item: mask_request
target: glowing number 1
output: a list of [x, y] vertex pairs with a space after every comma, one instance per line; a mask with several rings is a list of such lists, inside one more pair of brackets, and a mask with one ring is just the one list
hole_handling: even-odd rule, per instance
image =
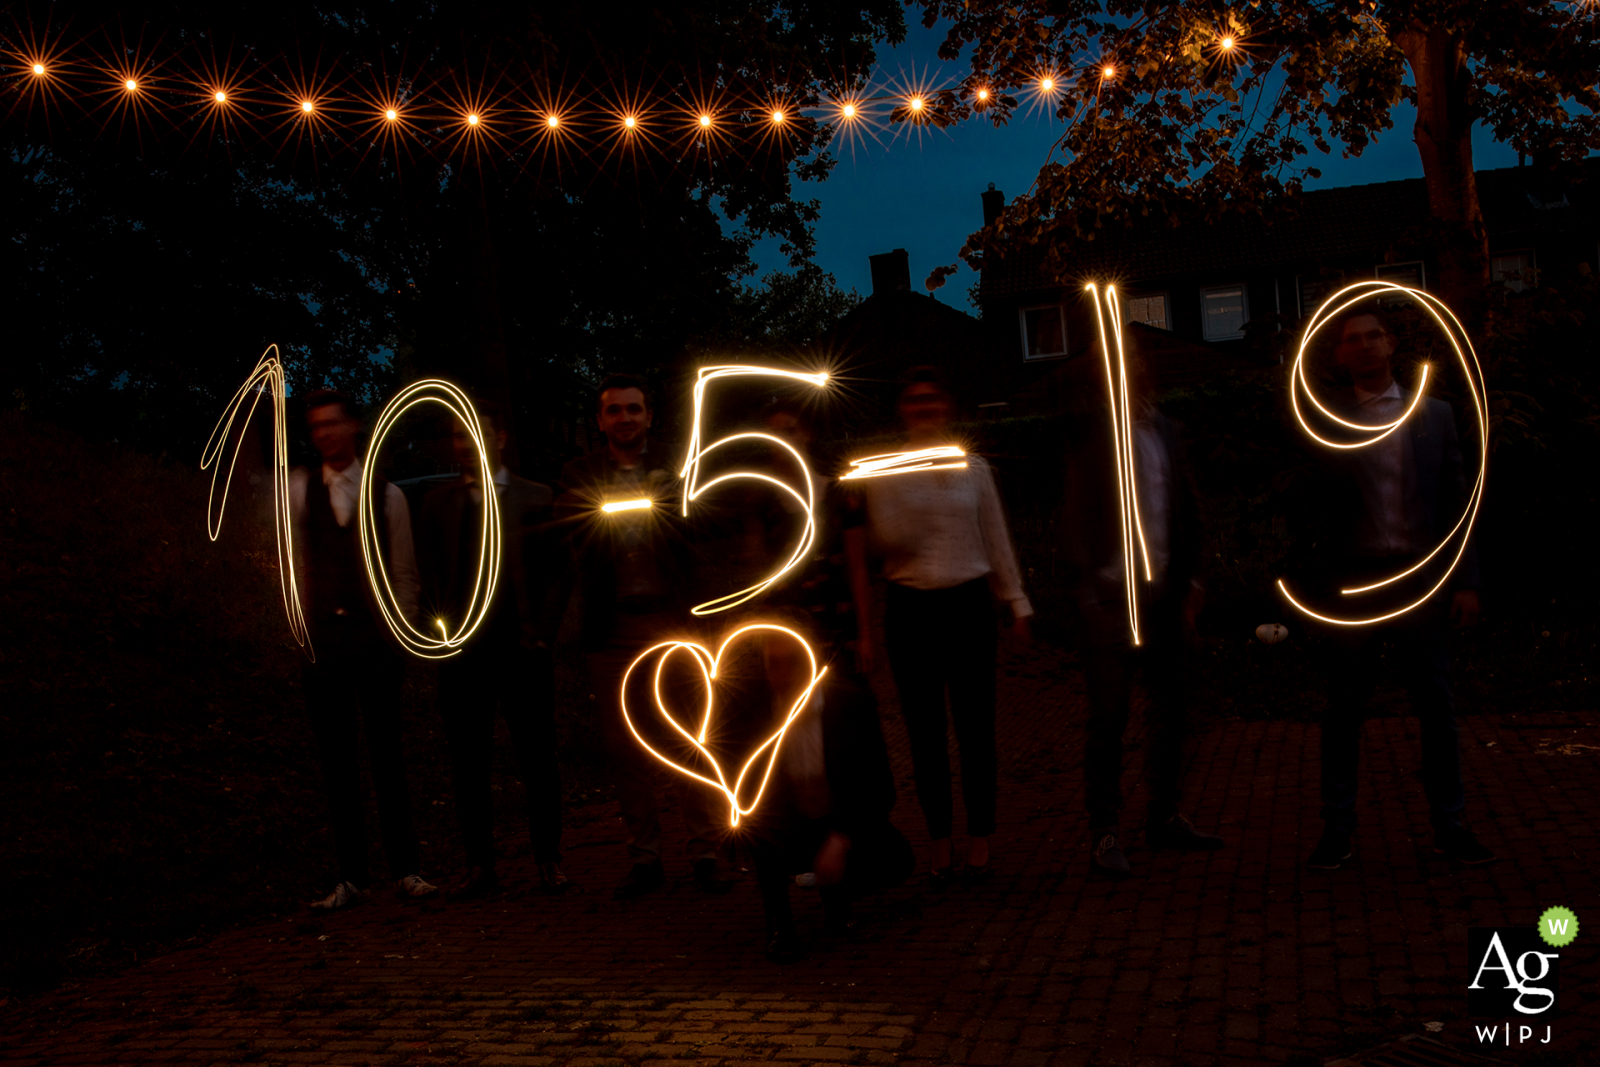
[[[1113, 286], [1106, 286], [1103, 307], [1097, 285], [1092, 283], [1086, 287], [1094, 303], [1109, 399], [1120, 517], [1119, 526], [1123, 553], [1125, 598], [1132, 642], [1136, 646], [1141, 643], [1135, 574], [1136, 554], [1143, 567], [1144, 581], [1152, 581], [1152, 572], [1140, 518], [1134, 460], [1131, 408], [1119, 300]], [[1110, 313], [1111, 333], [1107, 335], [1106, 312]], [[1112, 341], [1115, 348], [1115, 367], [1112, 358]]]
[[[756, 584], [698, 605], [690, 609], [695, 616], [709, 615], [739, 606], [758, 596], [806, 557], [816, 539], [815, 495], [807, 461], [788, 443], [770, 434], [751, 432], [735, 434], [702, 446], [702, 419], [706, 387], [716, 379], [740, 376], [765, 376], [785, 378], [822, 387], [829, 381], [826, 373], [805, 373], [753, 366], [727, 365], [700, 368], [693, 392], [693, 411], [690, 442], [684, 466], [680, 474], [683, 479], [682, 514], [687, 517], [690, 504], [712, 488], [726, 481], [748, 479], [763, 481], [789, 493], [805, 512], [805, 521], [801, 536], [788, 560], [777, 570]], [[787, 482], [766, 474], [750, 471], [729, 472], [700, 484], [700, 464], [703, 459], [718, 448], [742, 440], [761, 440], [783, 449], [793, 456], [802, 473], [805, 490], [803, 495]]]

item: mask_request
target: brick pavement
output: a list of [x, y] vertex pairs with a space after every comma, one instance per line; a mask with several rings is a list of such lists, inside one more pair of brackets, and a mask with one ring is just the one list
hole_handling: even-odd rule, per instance
[[[1413, 719], [1377, 718], [1367, 725], [1357, 863], [1325, 876], [1300, 867], [1317, 834], [1316, 730], [1301, 723], [1225, 721], [1199, 736], [1187, 809], [1199, 826], [1224, 833], [1231, 846], [1220, 853], [1180, 856], [1130, 851], [1137, 877], [1121, 885], [1087, 879], [1081, 772], [1083, 682], [1068, 656], [1041, 646], [1004, 655], [1000, 728], [1003, 795], [998, 874], [983, 887], [934, 892], [919, 880], [864, 905], [852, 939], [823, 940], [816, 898], [797, 890], [797, 916], [812, 938], [807, 958], [786, 969], [763, 960], [759, 900], [749, 879], [723, 899], [700, 896], [679, 859], [667, 891], [624, 905], [608, 898], [627, 863], [609, 807], [574, 811], [567, 867], [584, 889], [559, 899], [533, 894], [530, 860], [507, 862], [508, 890], [488, 902], [413, 905], [389, 899], [320, 920], [307, 913], [245, 928], [78, 987], [0, 1009], [0, 1057], [17, 1064], [169, 1062], [732, 1065], [767, 1060], [863, 1064], [931, 1062], [1018, 1067], [1101, 1064], [1305, 1064], [1439, 1020], [1446, 1040], [1469, 1042], [1464, 999], [1467, 926], [1528, 924], [1542, 907], [1561, 902], [1599, 923], [1594, 872], [1597, 792], [1595, 715], [1471, 717], [1462, 726], [1471, 821], [1506, 861], [1478, 871], [1458, 870], [1431, 854]], [[1600, 1036], [1600, 967], [1588, 936], [1563, 953], [1563, 1010], [1552, 1049], [1572, 1051]], [[917, 844], [925, 844], [896, 713], [884, 702], [902, 800], [895, 818]], [[1130, 812], [1142, 811], [1143, 793], [1130, 769]], [[1131, 768], [1142, 731], [1137, 716], [1129, 731]], [[683, 840], [668, 812], [668, 840]]]

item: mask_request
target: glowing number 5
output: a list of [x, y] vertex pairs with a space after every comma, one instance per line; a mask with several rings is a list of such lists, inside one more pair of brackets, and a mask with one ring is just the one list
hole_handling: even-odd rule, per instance
[[[1294, 415], [1301, 428], [1320, 444], [1334, 449], [1353, 450], [1373, 445], [1399, 430], [1421, 404], [1430, 370], [1423, 364], [1412, 402], [1396, 419], [1374, 425], [1351, 422], [1323, 406], [1312, 390], [1305, 374], [1306, 351], [1319, 332], [1349, 309], [1382, 292], [1397, 292], [1417, 302], [1434, 320], [1450, 342], [1471, 396], [1478, 431], [1479, 469], [1462, 515], [1438, 544], [1413, 565], [1377, 582], [1341, 590], [1341, 596], [1356, 596], [1378, 590], [1410, 577], [1439, 555], [1454, 551], [1443, 574], [1420, 596], [1394, 611], [1365, 617], [1339, 617], [1318, 613], [1299, 601], [1280, 578], [1276, 586], [1291, 605], [1308, 616], [1333, 625], [1357, 626], [1381, 623], [1407, 613], [1424, 604], [1444, 586], [1466, 552], [1481, 504], [1486, 477], [1488, 415], [1483, 372], [1464, 328], [1445, 304], [1424, 291], [1388, 282], [1368, 281], [1350, 285], [1329, 297], [1307, 323], [1292, 369], [1290, 394]], [[1362, 436], [1352, 442], [1335, 441], [1318, 434], [1307, 421], [1301, 405], [1302, 393], [1324, 418]]]
[[[680, 475], [683, 479], [682, 514], [687, 517], [690, 504], [712, 488], [726, 481], [747, 479], [765, 482], [787, 492], [799, 503], [805, 514], [805, 521], [801, 536], [788, 560], [777, 570], [756, 584], [695, 606], [691, 614], [703, 616], [734, 608], [758, 596], [804, 559], [816, 540], [814, 489], [806, 460], [786, 442], [770, 434], [751, 432], [739, 433], [702, 445], [702, 419], [706, 389], [713, 380], [739, 376], [769, 376], [804, 382], [820, 387], [827, 385], [827, 373], [808, 374], [771, 368], [729, 365], [700, 368], [693, 392], [693, 419], [687, 456]], [[718, 448], [741, 440], [760, 440], [783, 449], [794, 457], [804, 480], [804, 494], [785, 481], [760, 472], [736, 471], [716, 476], [702, 484], [700, 480], [700, 462]]]

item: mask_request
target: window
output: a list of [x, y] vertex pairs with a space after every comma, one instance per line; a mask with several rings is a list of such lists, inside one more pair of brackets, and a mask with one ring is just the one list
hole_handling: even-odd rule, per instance
[[1025, 359], [1038, 359], [1066, 355], [1066, 334], [1063, 310], [1059, 305], [1022, 309], [1021, 316]]
[[1343, 273], [1334, 276], [1314, 277], [1298, 276], [1297, 281], [1299, 300], [1299, 313], [1301, 318], [1308, 318], [1313, 315], [1325, 299], [1343, 285]]
[[1418, 289], [1426, 289], [1426, 280], [1424, 264], [1420, 261], [1411, 261], [1391, 264], [1378, 264], [1375, 269], [1375, 279]]
[[1154, 293], [1127, 297], [1122, 304], [1125, 317], [1129, 322], [1137, 322], [1163, 330], [1169, 329], [1168, 302], [1166, 293]]
[[1240, 284], [1209, 287], [1201, 289], [1203, 310], [1204, 338], [1209, 341], [1240, 339], [1243, 335], [1243, 327], [1248, 317], [1247, 302], [1244, 285]]
[[1513, 292], [1520, 292], [1533, 284], [1534, 259], [1532, 251], [1494, 253], [1491, 257], [1491, 274], [1493, 282], [1502, 283]]

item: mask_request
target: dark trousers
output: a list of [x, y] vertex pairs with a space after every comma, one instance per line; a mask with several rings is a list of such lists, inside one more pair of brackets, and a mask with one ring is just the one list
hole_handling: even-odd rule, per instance
[[1081, 608], [1080, 648], [1085, 670], [1090, 710], [1085, 752], [1086, 801], [1094, 834], [1117, 829], [1124, 800], [1121, 788], [1123, 740], [1130, 709], [1132, 674], [1139, 667], [1148, 697], [1144, 767], [1148, 795], [1147, 824], [1163, 824], [1176, 813], [1180, 799], [1185, 743], [1188, 734], [1185, 672], [1185, 647], [1181, 616], [1181, 599], [1170, 593], [1152, 598], [1141, 610], [1141, 646], [1131, 646], [1124, 601], [1095, 602]]
[[559, 862], [562, 792], [555, 731], [553, 658], [548, 649], [528, 649], [513, 641], [488, 641], [440, 664], [438, 683], [439, 705], [452, 760], [455, 800], [468, 865], [491, 869], [494, 863], [494, 812], [491, 783], [496, 715], [505, 717], [517, 768], [524, 786], [532, 851], [537, 863]]
[[[751, 849], [768, 931], [791, 929], [793, 924], [790, 888], [794, 876], [811, 870], [815, 856], [830, 833], [831, 819], [797, 820], [774, 832], [756, 836]], [[885, 819], [869, 828], [857, 830], [846, 859], [844, 876], [839, 884], [820, 888], [826, 914], [832, 919], [846, 919], [853, 901], [903, 883], [915, 868], [915, 855], [906, 839]]]
[[1447, 641], [1448, 605], [1442, 599], [1382, 626], [1329, 628], [1322, 636], [1321, 650], [1328, 687], [1328, 700], [1323, 720], [1320, 751], [1322, 816], [1328, 828], [1350, 834], [1356, 825], [1355, 807], [1362, 721], [1382, 666], [1380, 659], [1387, 641], [1391, 652], [1386, 661], [1400, 668], [1410, 694], [1413, 712], [1420, 720], [1421, 776], [1435, 831], [1444, 832], [1460, 825], [1465, 806], [1454, 705], [1450, 687]]
[[889, 583], [885, 620], [885, 643], [909, 739], [918, 796], [932, 840], [951, 837], [953, 824], [952, 795], [947, 739], [946, 691], [959, 749], [968, 835], [986, 838], [995, 830], [997, 771], [995, 730], [997, 630], [991, 594], [984, 578], [946, 589], [920, 590]]
[[404, 765], [400, 700], [405, 665], [400, 654], [384, 641], [369, 618], [336, 616], [316, 622], [312, 637], [317, 661], [304, 667], [303, 686], [308, 716], [317, 742], [335, 842], [339, 879], [364, 888], [370, 883], [367, 855], [368, 843], [360, 764], [360, 735], [364, 726], [372, 781], [377, 802], [384, 852], [390, 875], [396, 879], [420, 872], [420, 857]]

